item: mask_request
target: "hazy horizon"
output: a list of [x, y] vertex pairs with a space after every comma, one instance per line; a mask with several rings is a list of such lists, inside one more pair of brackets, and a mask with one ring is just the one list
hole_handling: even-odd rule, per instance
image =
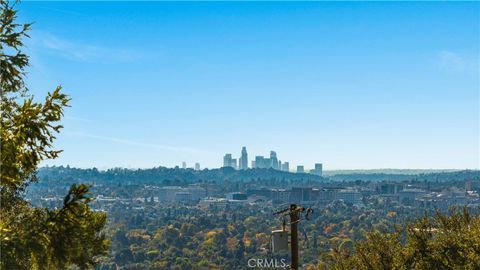
[[[351, 168], [349, 169], [327, 169], [323, 170], [324, 175], [328, 175], [337, 172], [353, 172], [351, 173], [360, 172], [371, 172], [375, 173], [379, 171], [385, 172], [390, 171], [396, 172], [401, 171], [410, 172], [411, 174], [415, 174], [415, 172], [444, 172], [467, 171], [479, 171], [480, 169], [476, 168], [454, 168], [446, 169], [424, 168], [413, 169], [409, 168], [370, 168], [366, 169], [358, 168]], [[109, 167], [83, 167], [71, 166], [68, 164], [57, 164], [51, 165], [47, 164], [40, 167], [40, 168], [63, 167], [67, 167], [78, 169], [91, 169], [96, 168], [97, 170], [104, 171], [118, 168], [132, 170], [141, 169], [139, 170], [147, 169], [151, 169], [155, 168], [162, 167], [169, 169], [174, 169], [177, 167], [182, 170], [181, 164], [171, 167], [160, 165], [155, 166], [151, 167], [123, 167], [119, 166]], [[223, 167], [221, 166], [217, 167], [201, 167], [200, 171], [201, 170], [206, 169], [210, 170], [219, 169]], [[305, 173], [309, 173], [309, 169], [315, 169], [312, 167], [305, 167]], [[186, 164], [188, 165], [186, 169], [190, 169], [194, 170], [194, 166], [189, 166], [192, 164]], [[296, 168], [290, 168], [289, 172], [296, 172]], [[253, 168], [249, 167], [248, 169], [263, 169], [261, 168]], [[273, 169], [272, 167], [267, 169]], [[276, 170], [283, 171], [278, 169]]]
[[480, 2], [388, 2], [233, 3], [229, 2], [190, 3], [158, 2], [119, 2], [114, 5], [102, 2], [20, 2], [20, 22], [34, 22], [30, 40], [26, 42], [32, 65], [28, 70], [27, 84], [36, 98], [41, 98], [60, 84], [72, 98], [71, 107], [66, 110], [63, 129], [54, 145], [64, 151], [59, 158], [42, 164], [90, 168], [178, 166], [185, 160], [190, 168], [198, 161], [203, 169], [220, 167], [225, 152], [239, 158], [242, 145], [247, 147], [250, 162], [257, 155], [268, 156], [273, 149], [281, 161], [289, 161], [291, 170], [302, 164], [308, 170], [315, 163], [324, 163], [324, 171], [396, 168], [448, 170], [478, 169], [480, 165], [480, 25]]

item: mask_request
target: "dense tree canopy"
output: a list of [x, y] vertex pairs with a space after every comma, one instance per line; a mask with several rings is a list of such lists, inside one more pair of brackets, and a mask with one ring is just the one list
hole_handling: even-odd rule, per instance
[[1, 183], [1, 212], [0, 228], [1, 252], [1, 269], [64, 269], [73, 264], [85, 269], [95, 264], [94, 256], [105, 253], [109, 244], [101, 233], [106, 221], [106, 215], [93, 212], [87, 204], [91, 201], [87, 185], [73, 185], [65, 198], [62, 208], [55, 210], [32, 207], [24, 198], [24, 191], [28, 184], [36, 180], [36, 168], [42, 160], [57, 157], [61, 151], [53, 149], [54, 136], [63, 127], [58, 123], [63, 115], [64, 108], [68, 106], [69, 98], [61, 92], [61, 86], [48, 94], [43, 102], [37, 102], [29, 93], [24, 81], [29, 61], [28, 56], [22, 52], [23, 39], [27, 37], [31, 24], [17, 24], [17, 12], [13, 3], [1, 0], [0, 5], [0, 73], [1, 105], [1, 161], [0, 165]]
[[480, 269], [480, 216], [471, 214], [466, 207], [462, 210], [455, 209], [449, 214], [437, 213], [433, 218], [426, 216], [398, 228], [393, 232], [382, 232], [378, 230], [374, 230], [368, 233], [365, 240], [358, 241], [353, 252], [347, 248], [337, 247], [327, 256], [326, 263], [320, 264], [321, 268], [330, 269], [356, 269], [360, 270], [393, 269], [472, 269]]

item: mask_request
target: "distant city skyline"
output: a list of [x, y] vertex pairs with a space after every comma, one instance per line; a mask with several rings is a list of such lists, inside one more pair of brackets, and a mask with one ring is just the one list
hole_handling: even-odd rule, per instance
[[26, 51], [31, 57], [31, 67], [27, 69], [27, 84], [36, 98], [42, 98], [60, 84], [72, 100], [62, 123], [65, 127], [55, 142], [56, 148], [64, 150], [58, 159], [46, 161], [41, 165], [67, 165], [83, 168], [97, 167], [101, 169], [117, 167], [137, 168], [182, 166], [182, 161], [192, 168], [197, 162], [202, 168], [219, 168], [225, 153], [232, 153], [238, 160], [242, 146], [247, 146], [250, 163], [258, 152], [268, 157], [272, 148], [288, 161], [290, 171], [303, 164], [306, 171], [320, 161], [328, 170], [393, 168], [402, 169], [478, 169], [480, 165], [480, 25], [480, 2], [300, 2], [296, 3], [248, 2], [34, 2], [19, 2], [19, 22], [34, 22], [30, 40], [26, 40]]
[[[226, 153], [223, 157], [223, 167], [231, 167], [235, 169], [244, 170], [251, 168], [259, 168], [266, 169], [270, 168], [278, 170], [286, 171], [290, 171], [289, 166], [289, 162], [287, 161], [282, 162], [277, 156], [276, 152], [271, 149], [269, 158], [262, 155], [255, 155], [250, 161], [248, 158], [248, 154], [246, 146], [243, 146], [241, 152], [240, 156], [237, 164], [237, 160], [232, 153]], [[315, 171], [319, 172], [320, 176], [322, 170], [316, 170], [319, 168], [316, 163], [315, 167]], [[251, 165], [249, 167], [249, 161]]]

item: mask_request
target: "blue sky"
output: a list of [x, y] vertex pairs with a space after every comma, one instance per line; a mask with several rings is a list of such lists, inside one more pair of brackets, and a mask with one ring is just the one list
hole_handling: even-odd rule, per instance
[[59, 159], [43, 164], [105, 168], [121, 166], [130, 168], [180, 165], [183, 160], [190, 166], [199, 161], [203, 167], [219, 167], [224, 153], [240, 154], [241, 146], [246, 146], [251, 159], [256, 155], [268, 155], [270, 150], [276, 150], [280, 159], [311, 168], [315, 162], [323, 162], [326, 169], [411, 168], [480, 168], [480, 51], [480, 3], [427, 2], [265, 3], [255, 2], [203, 3], [169, 2], [24, 2], [19, 5], [21, 21], [35, 22], [26, 48], [31, 57], [28, 85], [38, 99], [60, 83], [73, 100], [64, 120], [65, 127], [55, 144], [64, 151]]

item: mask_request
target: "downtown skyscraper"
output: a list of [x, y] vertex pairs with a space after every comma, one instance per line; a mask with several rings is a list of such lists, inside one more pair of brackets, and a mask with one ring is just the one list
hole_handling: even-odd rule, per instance
[[235, 169], [237, 169], [237, 159], [232, 158], [232, 154], [230, 154], [226, 153], [223, 159], [223, 167], [231, 167]]
[[[251, 169], [271, 169], [283, 171], [290, 172], [290, 163], [287, 161], [282, 162], [278, 157], [276, 151], [270, 151], [270, 155], [266, 157], [260, 155], [255, 157], [251, 162]], [[249, 167], [249, 163], [247, 150], [244, 145], [241, 150], [240, 157], [237, 159], [233, 158], [232, 154], [226, 153], [223, 158], [223, 167], [230, 167], [237, 170], [247, 170]], [[299, 164], [296, 168], [296, 173], [308, 173], [317, 175], [322, 177], [323, 171], [323, 163], [315, 163], [314, 169], [308, 170], [305, 169], [305, 166]]]
[[239, 159], [239, 169], [244, 170], [248, 169], [248, 154], [246, 148], [247, 147], [242, 147], [241, 156]]

